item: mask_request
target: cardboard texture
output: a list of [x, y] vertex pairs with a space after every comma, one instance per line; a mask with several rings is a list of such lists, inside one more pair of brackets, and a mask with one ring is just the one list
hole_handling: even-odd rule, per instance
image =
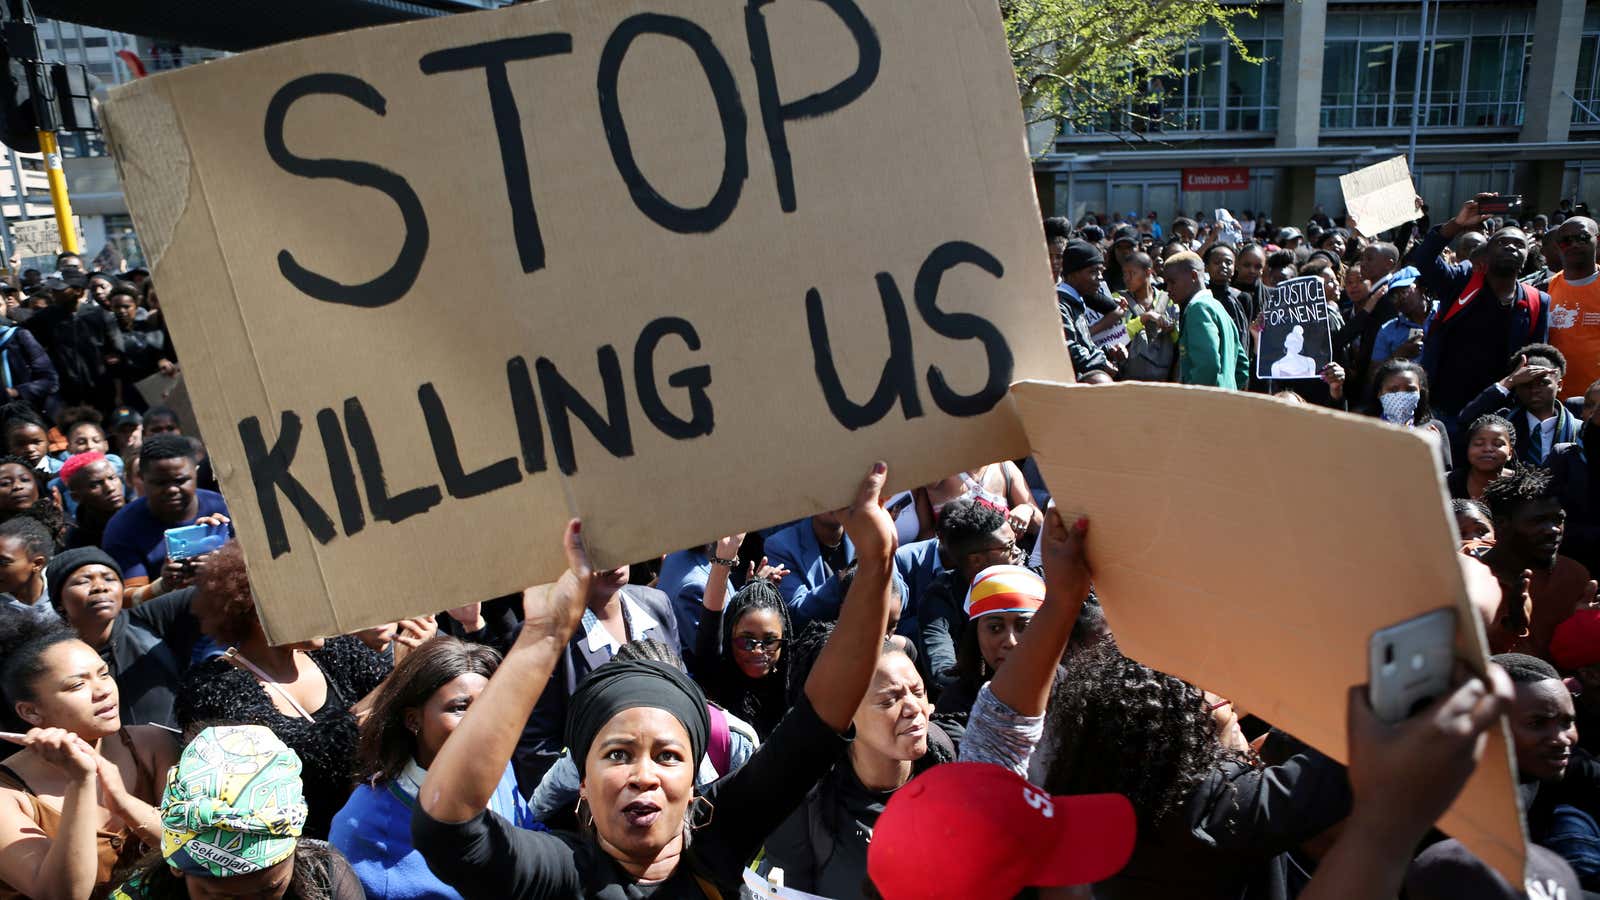
[[194, 408], [189, 398], [182, 372], [170, 376], [158, 373], [137, 382], [134, 386], [149, 407], [164, 406], [172, 410], [177, 415], [185, 434], [204, 438], [198, 426]]
[[[13, 254], [25, 260], [32, 258], [47, 256], [54, 258], [62, 249], [58, 224], [54, 218], [39, 219], [13, 222], [10, 226], [13, 243]], [[74, 215], [74, 226], [81, 235], [81, 220]]]
[[1257, 358], [1257, 377], [1270, 380], [1320, 379], [1322, 369], [1332, 361], [1332, 340], [1324, 282], [1320, 276], [1313, 275], [1290, 279], [1275, 286], [1262, 288], [1260, 304], [1263, 326]]
[[[1123, 653], [1219, 694], [1343, 762], [1347, 756], [1346, 697], [1349, 686], [1367, 682], [1368, 639], [1374, 630], [1452, 604], [1458, 610], [1458, 650], [1481, 670], [1488, 664], [1480, 617], [1467, 601], [1448, 506], [1433, 447], [1416, 434], [1369, 419], [1244, 394], [1196, 387], [1134, 383], [1092, 387], [1024, 382], [1012, 388], [1040, 470], [1064, 516], [1089, 516], [1095, 587]], [[1513, 882], [1521, 884], [1525, 846], [1508, 728], [1492, 731], [1481, 764], [1440, 825]]]
[[1348, 213], [1353, 216], [1363, 235], [1374, 236], [1419, 218], [1421, 214], [1414, 203], [1418, 193], [1412, 182], [1405, 156], [1401, 155], [1341, 176], [1340, 183]]
[[[559, 537], [566, 517], [578, 514], [597, 562], [615, 566], [842, 505], [873, 460], [888, 460], [895, 490], [1028, 450], [1004, 389], [1019, 377], [1070, 379], [1002, 23], [993, 2], [864, 0], [746, 6], [726, 3], [553, 0], [284, 44], [118, 87], [103, 110], [135, 220], [150, 254], [197, 413], [236, 522], [269, 638], [276, 642], [333, 634], [513, 591], [562, 571]], [[843, 400], [825, 395], [835, 371]]]

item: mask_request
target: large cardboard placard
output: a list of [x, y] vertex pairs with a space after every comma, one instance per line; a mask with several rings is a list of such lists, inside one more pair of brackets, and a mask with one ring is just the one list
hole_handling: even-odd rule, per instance
[[895, 488], [929, 481], [965, 466], [1026, 453], [1026, 438], [1004, 394], [1017, 377], [1071, 378], [1050, 281], [1017, 96], [997, 6], [960, 0], [798, 0], [754, 7], [707, 0], [554, 0], [301, 41], [118, 87], [105, 110], [131, 208], [154, 265], [196, 410], [236, 518], [268, 634], [275, 642], [338, 632], [504, 593], [558, 574], [562, 520], [578, 514], [599, 563], [620, 564], [844, 504], [872, 459], [889, 460]]
[[[1124, 654], [1216, 692], [1341, 761], [1346, 758], [1346, 697], [1349, 686], [1367, 682], [1368, 639], [1375, 630], [1444, 606], [1458, 609], [1457, 651], [1480, 671], [1488, 665], [1481, 621], [1467, 598], [1436, 450], [1417, 434], [1368, 419], [1248, 394], [1176, 385], [1130, 384], [1090, 387], [1029, 383], [1012, 388], [1040, 470], [1064, 516], [1087, 515], [1092, 520], [1091, 557], [1097, 595]], [[1508, 730], [1502, 722], [1468, 785], [1439, 825], [1513, 882], [1521, 884], [1525, 846]]]
[[1340, 176], [1340, 183], [1347, 210], [1365, 235], [1376, 235], [1420, 218], [1421, 214], [1415, 203], [1417, 195], [1405, 157], [1401, 155]]

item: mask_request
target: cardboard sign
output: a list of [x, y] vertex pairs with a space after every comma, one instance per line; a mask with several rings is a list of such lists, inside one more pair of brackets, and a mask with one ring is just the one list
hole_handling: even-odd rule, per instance
[[1257, 378], [1273, 380], [1318, 379], [1324, 367], [1332, 361], [1331, 332], [1324, 283], [1321, 277], [1313, 275], [1294, 278], [1272, 287], [1262, 286], [1260, 304], [1263, 327], [1257, 361]]
[[[1458, 654], [1483, 672], [1487, 650], [1480, 618], [1467, 600], [1448, 502], [1434, 447], [1413, 432], [1359, 417], [1243, 393], [1185, 386], [1130, 383], [1093, 387], [1022, 383], [1012, 389], [1040, 470], [1066, 520], [1086, 514], [1092, 522], [1090, 561], [1108, 622], [1126, 655], [1218, 693], [1342, 762], [1347, 757], [1346, 712], [1348, 687], [1367, 682], [1368, 639], [1375, 630], [1444, 606], [1458, 609]], [[1477, 770], [1439, 826], [1515, 883], [1520, 883], [1525, 850], [1508, 729], [1493, 730]], [[1233, 472], [1249, 472], [1250, 489], [1241, 490]], [[1359, 523], [1360, 541], [1351, 541], [1352, 523]]]
[[685, 0], [647, 11], [636, 0], [552, 0], [293, 42], [116, 88], [104, 115], [184, 365], [186, 379], [236, 521], [269, 638], [283, 641], [341, 632], [506, 593], [560, 573], [563, 521], [578, 515], [596, 561], [615, 566], [843, 505], [873, 460], [888, 460], [895, 490], [1028, 449], [1005, 392], [1018, 377], [1070, 378], [999, 7], [956, 0], [831, 0], [757, 5]]
[[[13, 243], [13, 254], [25, 260], [32, 258], [47, 256], [53, 258], [62, 251], [62, 246], [58, 224], [53, 217], [47, 218], [14, 222], [10, 224]], [[74, 228], [81, 234], [81, 220], [74, 215]]]
[[1364, 235], [1373, 236], [1420, 218], [1421, 212], [1415, 205], [1417, 195], [1404, 155], [1339, 176], [1347, 212]]
[[164, 406], [170, 409], [177, 415], [185, 434], [202, 437], [181, 371], [170, 376], [158, 372], [136, 383], [135, 387], [150, 407]]

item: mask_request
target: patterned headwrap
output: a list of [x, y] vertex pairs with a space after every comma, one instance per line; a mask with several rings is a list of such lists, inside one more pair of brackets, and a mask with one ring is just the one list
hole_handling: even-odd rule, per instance
[[170, 771], [159, 811], [162, 824], [162, 854], [172, 866], [186, 873], [204, 877], [228, 877], [261, 871], [278, 863], [293, 853], [308, 812], [302, 793], [301, 761], [272, 731], [260, 726], [223, 726], [204, 729], [184, 750], [177, 765]]
[[1004, 612], [1035, 613], [1042, 606], [1045, 595], [1045, 585], [1042, 578], [1029, 569], [1014, 565], [995, 565], [984, 569], [975, 579], [965, 599], [964, 608], [970, 620], [988, 614]]

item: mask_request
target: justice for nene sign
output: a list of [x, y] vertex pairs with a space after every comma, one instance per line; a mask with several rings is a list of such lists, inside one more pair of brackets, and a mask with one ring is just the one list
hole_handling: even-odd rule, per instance
[[1020, 378], [1071, 380], [1052, 292], [1018, 101], [997, 4], [955, 0], [783, 0], [751, 3], [550, 1], [305, 40], [138, 81], [115, 90], [105, 112], [134, 218], [150, 251], [198, 416], [237, 522], [265, 626], [274, 642], [330, 634], [505, 593], [559, 574], [562, 521], [580, 515], [597, 561], [615, 565], [842, 505], [871, 460], [886, 459], [899, 488], [1028, 450], [1005, 390]]

